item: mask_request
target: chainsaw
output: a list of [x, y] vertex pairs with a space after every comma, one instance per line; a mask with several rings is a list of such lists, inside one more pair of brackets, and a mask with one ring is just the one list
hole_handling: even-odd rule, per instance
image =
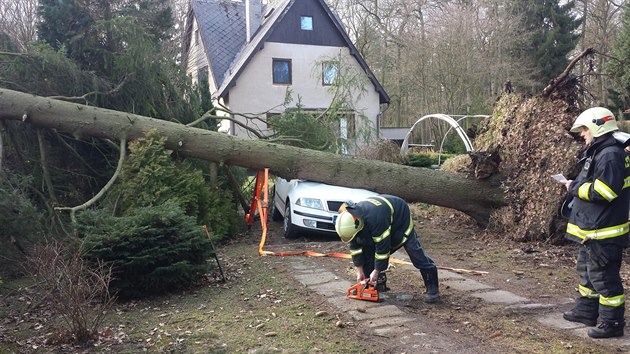
[[364, 283], [358, 283], [348, 288], [347, 293], [347, 297], [352, 299], [379, 302], [379, 295], [378, 291], [375, 287], [375, 283], [371, 282], [366, 282]]

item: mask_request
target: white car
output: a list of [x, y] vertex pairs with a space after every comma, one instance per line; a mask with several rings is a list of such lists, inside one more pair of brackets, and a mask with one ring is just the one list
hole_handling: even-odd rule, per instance
[[277, 176], [274, 187], [273, 200], [270, 206], [270, 214], [273, 221], [284, 221], [284, 237], [290, 239], [298, 237], [301, 231], [314, 231], [335, 234], [334, 222], [338, 214], [338, 210], [342, 203], [349, 201], [357, 202], [378, 194], [364, 189], [356, 189], [330, 185], [322, 183], [296, 179], [289, 181]]

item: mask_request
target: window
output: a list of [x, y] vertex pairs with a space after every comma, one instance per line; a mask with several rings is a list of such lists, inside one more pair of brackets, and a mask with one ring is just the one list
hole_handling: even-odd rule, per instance
[[301, 16], [301, 22], [300, 20], [301, 30], [313, 31], [313, 18], [310, 16]]
[[292, 82], [291, 63], [291, 59], [273, 59], [273, 84], [285, 84], [290, 85]]
[[344, 139], [355, 138], [355, 118], [354, 114], [350, 113], [339, 113], [338, 115], [339, 119], [340, 137]]
[[322, 64], [322, 73], [323, 75], [322, 80], [322, 84], [325, 86], [329, 86], [335, 84], [338, 70], [338, 63], [334, 62], [326, 62]]
[[196, 31], [195, 29], [194, 38], [194, 46], [198, 46], [200, 42], [200, 36], [199, 29], [197, 29]]
[[338, 114], [339, 118], [339, 137], [341, 140], [341, 154], [348, 154], [350, 149], [348, 139], [352, 139], [355, 138], [355, 119], [354, 114], [348, 113], [344, 114]]

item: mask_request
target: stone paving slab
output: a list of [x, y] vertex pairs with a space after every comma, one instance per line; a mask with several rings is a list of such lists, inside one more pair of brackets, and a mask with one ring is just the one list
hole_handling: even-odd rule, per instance
[[365, 301], [361, 301], [347, 298], [345, 294], [341, 296], [331, 296], [327, 297], [327, 300], [341, 310], [345, 312], [356, 311], [366, 311], [373, 307], [378, 307], [382, 305], [382, 304], [375, 302]]
[[480, 298], [488, 302], [493, 303], [513, 304], [525, 302], [529, 301], [528, 299], [514, 294], [510, 292], [502, 290], [496, 290], [487, 292], [479, 293], [474, 293], [470, 295]]
[[315, 291], [323, 295], [328, 296], [337, 296], [340, 294], [345, 294], [348, 288], [353, 285], [349, 282], [344, 280], [335, 280], [328, 282], [319, 284], [311, 286]]
[[376, 335], [383, 336], [387, 336], [392, 333], [399, 334], [402, 332], [410, 330], [410, 328], [406, 327], [404, 324], [400, 326], [385, 327], [379, 328], [374, 328], [374, 332]]
[[438, 269], [438, 277], [440, 280], [455, 279], [464, 279], [466, 278], [462, 275], [452, 271], [440, 269]]
[[451, 287], [456, 290], [463, 291], [475, 291], [480, 290], [493, 289], [492, 287], [474, 280], [462, 278], [463, 279], [456, 279], [440, 281], [442, 285]]
[[529, 304], [516, 304], [507, 306], [504, 308], [504, 312], [509, 313], [537, 313], [543, 310], [547, 310], [556, 308], [559, 306], [556, 304], [549, 304], [531, 303]]
[[373, 307], [368, 309], [364, 312], [354, 310], [348, 311], [354, 320], [361, 321], [368, 319], [383, 317], [399, 316], [403, 316], [406, 314], [397, 307], [398, 306], [393, 305], [380, 305], [382, 306]]
[[[385, 303], [354, 300], [346, 297], [346, 289], [355, 284], [340, 278], [334, 272], [322, 271], [320, 266], [312, 259], [301, 257], [293, 257], [289, 261], [295, 272], [295, 277], [301, 284], [318, 293], [326, 296], [326, 300], [340, 310], [349, 314], [354, 321], [364, 323], [371, 328], [373, 334], [385, 337], [393, 333], [406, 332], [416, 328], [414, 334], [401, 337], [401, 344], [409, 344], [410, 352], [449, 352], [461, 350], [472, 353], [476, 348], [460, 348], [452, 344], [446, 335], [429, 338], [422, 338], [423, 333], [417, 331], [417, 325], [411, 322], [419, 320], [414, 317], [408, 317], [398, 306]], [[438, 270], [442, 286], [447, 286], [458, 291], [470, 292], [472, 296], [479, 298], [489, 303], [498, 304], [508, 304], [503, 310], [508, 313], [535, 313], [548, 312], [537, 317], [536, 320], [543, 325], [560, 330], [570, 331], [573, 335], [583, 338], [589, 338], [587, 334], [588, 327], [580, 323], [569, 322], [562, 318], [562, 308], [573, 303], [573, 299], [567, 298], [553, 304], [533, 303], [528, 299], [504, 290], [497, 290], [493, 287], [448, 270]], [[596, 341], [604, 341], [608, 345], [616, 345], [620, 351], [630, 352], [630, 335], [621, 338], [597, 339], [590, 339]], [[383, 294], [383, 299], [390, 297], [400, 299], [390, 294]], [[407, 255], [396, 254], [396, 258], [403, 258]]]
[[537, 318], [538, 322], [548, 326], [560, 329], [567, 329], [586, 328], [586, 325], [579, 323], [567, 321], [562, 318], [562, 314], [560, 312], [556, 313], [547, 314], [543, 316]]
[[317, 268], [317, 265], [311, 262], [301, 262], [301, 261], [294, 258], [289, 260], [289, 263], [291, 263], [291, 266], [296, 270], [311, 270]]
[[338, 277], [334, 274], [330, 272], [319, 272], [311, 274], [312, 273], [304, 274], [295, 274], [295, 278], [303, 284], [308, 286], [320, 284], [325, 283], [332, 281], [338, 280]]
[[368, 327], [372, 328], [388, 326], [389, 327], [400, 327], [401, 324], [414, 321], [414, 318], [403, 316], [398, 316], [394, 317], [385, 317], [377, 318], [366, 320], [361, 323], [366, 323]]

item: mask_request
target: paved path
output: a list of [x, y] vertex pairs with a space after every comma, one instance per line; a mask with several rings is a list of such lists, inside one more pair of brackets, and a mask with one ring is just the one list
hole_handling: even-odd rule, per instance
[[[296, 279], [304, 285], [326, 298], [329, 303], [351, 316], [353, 320], [367, 325], [374, 335], [386, 337], [394, 330], [400, 343], [392, 347], [392, 352], [425, 353], [435, 352], [466, 353], [489, 353], [488, 346], [480, 341], [476, 343], [452, 343], [452, 333], [443, 330], [442, 335], [434, 335], [435, 330], [440, 333], [439, 326], [432, 324], [430, 319], [426, 319], [427, 323], [418, 323], [419, 317], [407, 314], [397, 306], [387, 303], [387, 293], [383, 294], [384, 302], [377, 303], [348, 299], [340, 289], [346, 289], [354, 284], [340, 278], [333, 273], [322, 269], [319, 259], [304, 257], [287, 257], [287, 261], [293, 267]], [[495, 305], [505, 305], [505, 311], [530, 314], [542, 325], [580, 337], [595, 341], [603, 341], [588, 338], [587, 333], [588, 327], [582, 324], [565, 321], [560, 314], [571, 307], [574, 299], [568, 299], [564, 302], [555, 304], [542, 304], [504, 290], [499, 289], [450, 271], [439, 270], [441, 287], [447, 286], [452, 290], [466, 292], [473, 296]], [[607, 345], [617, 346], [621, 351], [630, 351], [630, 335], [619, 338], [605, 339]], [[432, 327], [430, 336], [417, 329]]]

